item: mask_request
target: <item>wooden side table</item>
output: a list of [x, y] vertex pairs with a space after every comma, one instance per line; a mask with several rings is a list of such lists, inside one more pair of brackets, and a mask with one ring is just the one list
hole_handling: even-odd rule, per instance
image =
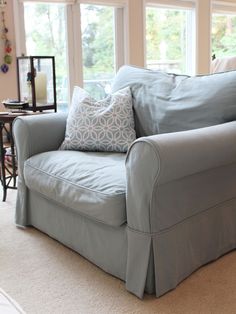
[[[1, 165], [0, 172], [0, 178], [3, 190], [3, 201], [5, 201], [7, 196], [7, 189], [16, 189], [16, 181], [17, 173], [15, 150], [13, 138], [12, 133], [12, 124], [14, 120], [18, 115], [16, 114], [0, 114], [0, 167]], [[10, 149], [10, 154], [7, 154], [6, 147], [4, 147], [3, 131], [5, 131], [9, 144], [8, 146]], [[5, 159], [6, 155], [8, 155], [11, 159], [11, 167], [6, 164]], [[7, 125], [9, 125], [9, 128], [7, 128]]]
[[[15, 147], [12, 131], [12, 126], [13, 122], [17, 117], [22, 116], [35, 115], [40, 114], [44, 114], [44, 112], [31, 112], [33, 111], [21, 112], [13, 112], [0, 113], [0, 181], [2, 185], [3, 191], [3, 196], [2, 201], [5, 202], [7, 195], [7, 189], [17, 189], [16, 183], [17, 175], [17, 165]], [[4, 130], [8, 140], [9, 145], [4, 146], [3, 132]], [[11, 167], [6, 162], [5, 157], [9, 157], [11, 161]], [[7, 152], [7, 148], [9, 148], [10, 152]]]
[[[0, 113], [0, 180], [2, 185], [3, 191], [3, 201], [5, 201], [7, 196], [7, 189], [17, 189], [16, 183], [17, 175], [17, 165], [15, 148], [13, 136], [12, 131], [12, 126], [14, 119], [19, 116], [26, 115], [39, 114], [37, 113], [28, 112], [24, 113], [20, 112], [12, 113], [6, 113], [2, 114]], [[4, 130], [8, 140], [8, 145], [4, 146]], [[11, 165], [6, 164], [6, 156], [11, 160]]]

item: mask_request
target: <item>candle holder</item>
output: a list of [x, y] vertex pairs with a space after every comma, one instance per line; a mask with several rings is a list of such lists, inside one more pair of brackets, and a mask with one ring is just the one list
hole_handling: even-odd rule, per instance
[[37, 111], [49, 110], [53, 110], [56, 112], [57, 108], [56, 97], [55, 62], [55, 58], [52, 56], [26, 56], [22, 57], [17, 57], [17, 71], [18, 93], [18, 98], [19, 102], [28, 102], [29, 104], [28, 110]]

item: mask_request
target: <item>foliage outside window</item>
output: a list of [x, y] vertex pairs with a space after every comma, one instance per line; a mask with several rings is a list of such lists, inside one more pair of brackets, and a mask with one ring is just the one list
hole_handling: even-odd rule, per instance
[[146, 54], [147, 66], [148, 68], [162, 70], [170, 72], [186, 73], [187, 69], [186, 67], [187, 49], [187, 36], [188, 10], [180, 9], [171, 9], [152, 7], [146, 7]]
[[214, 53], [217, 58], [222, 57], [232, 56], [236, 56], [236, 44], [235, 46], [236, 40], [236, 15], [228, 14], [213, 14], [212, 19], [212, 53], [213, 55]]
[[56, 74], [57, 98], [58, 107], [59, 111], [67, 109], [68, 99], [68, 90], [67, 55], [66, 28], [65, 9], [65, 5], [60, 4], [26, 3], [24, 5], [25, 30], [26, 36], [26, 47], [27, 55], [44, 56], [55, 56]]
[[88, 90], [95, 98], [100, 99], [110, 92], [111, 81], [115, 74], [115, 42], [114, 19], [114, 8], [106, 6], [90, 5], [82, 5], [80, 6], [81, 10], [81, 24], [82, 42], [83, 66], [84, 88]]

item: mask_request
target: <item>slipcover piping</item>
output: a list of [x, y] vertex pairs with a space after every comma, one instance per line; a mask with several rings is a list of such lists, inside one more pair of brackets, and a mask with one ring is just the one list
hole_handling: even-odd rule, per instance
[[154, 236], [161, 235], [170, 231], [176, 227], [178, 225], [184, 224], [187, 221], [193, 218], [198, 216], [203, 215], [209, 211], [214, 209], [223, 204], [225, 204], [229, 203], [233, 201], [236, 201], [236, 197], [234, 197], [219, 203], [204, 210], [200, 212], [194, 214], [174, 224], [170, 227], [165, 228], [155, 232], [148, 232], [137, 230], [127, 225], [128, 230], [140, 234], [148, 235], [152, 237]]
[[31, 165], [29, 161], [26, 161], [27, 166], [28, 166], [32, 169], [36, 170], [45, 174], [46, 176], [51, 177], [57, 180], [63, 181], [70, 184], [71, 185], [76, 186], [74, 187], [79, 188], [87, 190], [91, 192], [101, 194], [107, 196], [108, 196], [112, 195], [116, 197], [117, 196], [126, 195], [126, 193], [125, 192], [121, 193], [111, 194], [98, 191], [96, 191], [87, 187], [81, 186], [83, 185], [76, 184], [62, 177], [50, 174], [47, 172], [41, 169]]
[[90, 220], [90, 221], [94, 221], [110, 227], [117, 228], [121, 227], [123, 224], [127, 222], [127, 220], [125, 220], [121, 223], [116, 225], [113, 224], [113, 225], [106, 222], [98, 219], [92, 216], [87, 215], [84, 213], [78, 210], [78, 211], [71, 207], [57, 200], [50, 198], [46, 195], [38, 191], [34, 190], [33, 190], [35, 193], [48, 200], [48, 201], [52, 201], [60, 206], [63, 206], [69, 209], [74, 213], [84, 217]]

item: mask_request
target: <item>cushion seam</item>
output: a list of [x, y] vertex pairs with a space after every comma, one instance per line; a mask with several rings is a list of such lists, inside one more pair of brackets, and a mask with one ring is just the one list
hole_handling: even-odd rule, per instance
[[67, 205], [66, 205], [59, 201], [48, 197], [48, 196], [40, 192], [33, 189], [32, 189], [33, 191], [49, 201], [53, 201], [55, 203], [61, 206], [65, 207], [69, 209], [75, 213], [87, 218], [87, 219], [110, 226], [115, 227], [119, 227], [128, 221], [126, 220], [122, 221], [119, 225], [113, 225], [106, 222], [102, 220], [100, 220], [96, 218], [95, 217], [90, 215], [86, 215], [85, 213], [75, 209]]
[[[51, 177], [57, 180], [63, 181], [70, 184], [71, 185], [76, 186], [74, 187], [79, 188], [87, 190], [91, 192], [101, 194], [106, 196], [110, 196], [111, 194], [101, 192], [100, 191], [96, 191], [88, 188], [81, 185], [78, 185], [65, 179], [65, 178], [55, 176], [55, 175], [50, 174], [47, 172], [43, 170], [31, 165], [29, 161], [25, 163], [27, 164], [26, 165], [33, 169], [38, 171], [44, 173], [46, 176]], [[126, 193], [115, 193], [117, 194], [112, 194], [113, 195], [116, 197], [117, 195], [117, 197], [122, 195], [126, 195]]]

